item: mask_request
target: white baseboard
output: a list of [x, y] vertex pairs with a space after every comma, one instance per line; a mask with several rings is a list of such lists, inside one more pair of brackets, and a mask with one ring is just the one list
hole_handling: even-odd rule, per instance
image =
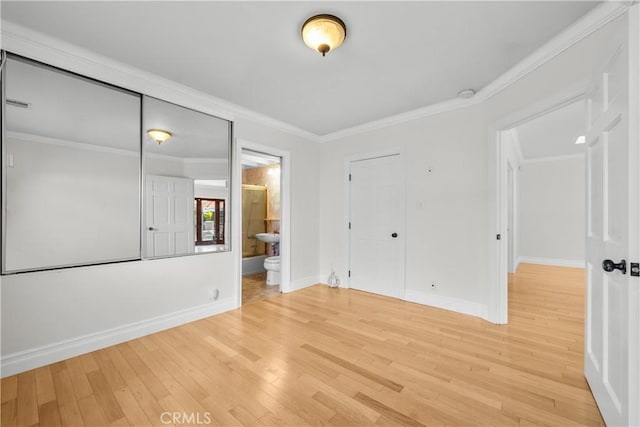
[[408, 301], [448, 310], [485, 319], [487, 318], [487, 309], [485, 305], [466, 300], [412, 290], [406, 290], [405, 295], [405, 299]]
[[3, 356], [0, 362], [0, 377], [5, 377], [97, 350], [167, 329], [238, 308], [235, 297], [222, 300], [167, 314], [67, 340]]
[[532, 257], [522, 256], [518, 258], [518, 264], [523, 263], [554, 266], [564, 267], [581, 268], [585, 267], [585, 260], [576, 260], [560, 259], [552, 258]]
[[298, 279], [291, 282], [291, 287], [289, 292], [292, 292], [298, 290], [317, 284], [322, 283], [323, 279], [319, 276], [310, 276], [304, 278]]
[[519, 257], [515, 260], [514, 265], [515, 263], [513, 271], [509, 271], [509, 273], [513, 274], [517, 272], [519, 266], [521, 261], [520, 257]]

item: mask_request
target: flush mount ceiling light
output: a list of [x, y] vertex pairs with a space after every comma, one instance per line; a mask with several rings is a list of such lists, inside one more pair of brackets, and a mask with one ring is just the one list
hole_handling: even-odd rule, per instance
[[147, 134], [155, 141], [159, 144], [161, 144], [166, 141], [170, 138], [172, 137], [172, 133], [169, 132], [161, 129], [149, 129], [148, 131], [147, 129]]
[[335, 49], [342, 44], [346, 36], [346, 27], [343, 21], [339, 18], [335, 16], [326, 14], [320, 14], [312, 17], [306, 20], [302, 27], [301, 34], [305, 44], [312, 49], [322, 53], [323, 57], [330, 51]]

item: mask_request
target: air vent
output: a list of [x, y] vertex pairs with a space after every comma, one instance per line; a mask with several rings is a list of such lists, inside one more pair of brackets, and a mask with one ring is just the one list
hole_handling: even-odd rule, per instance
[[6, 99], [6, 104], [9, 105], [16, 107], [28, 109], [30, 108], [31, 104], [29, 103], [13, 99], [8, 99], [10, 98]]

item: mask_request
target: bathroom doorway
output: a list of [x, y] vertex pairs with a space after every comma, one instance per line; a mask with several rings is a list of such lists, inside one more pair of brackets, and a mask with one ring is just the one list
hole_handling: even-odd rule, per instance
[[242, 259], [241, 263], [242, 281], [242, 304], [250, 303], [279, 294], [281, 290], [281, 272], [280, 249], [281, 215], [282, 208], [281, 197], [281, 175], [282, 157], [247, 149], [241, 149], [242, 180], [241, 195], [242, 201], [241, 220], [242, 242]]

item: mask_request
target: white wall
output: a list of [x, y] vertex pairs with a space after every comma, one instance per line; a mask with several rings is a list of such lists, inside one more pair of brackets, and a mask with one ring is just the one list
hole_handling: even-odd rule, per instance
[[[365, 153], [397, 147], [405, 150], [407, 161], [407, 207], [406, 288], [412, 299], [485, 317], [490, 291], [488, 275], [488, 243], [498, 230], [488, 226], [488, 161], [489, 127], [517, 111], [563, 92], [577, 82], [586, 81], [597, 60], [595, 53], [602, 51], [616, 22], [614, 21], [564, 52], [483, 103], [463, 109], [409, 121], [364, 133], [337, 139], [323, 145], [320, 196], [320, 271], [328, 276], [332, 267], [344, 278], [348, 269], [348, 233], [346, 225], [346, 201], [345, 158], [356, 153]], [[433, 167], [434, 173], [426, 174], [427, 167]], [[434, 289], [429, 285], [433, 280], [439, 285]]]
[[526, 162], [521, 165], [519, 227], [519, 253], [522, 261], [561, 265], [584, 265], [585, 249], [585, 161], [583, 156], [570, 158], [531, 162]]

